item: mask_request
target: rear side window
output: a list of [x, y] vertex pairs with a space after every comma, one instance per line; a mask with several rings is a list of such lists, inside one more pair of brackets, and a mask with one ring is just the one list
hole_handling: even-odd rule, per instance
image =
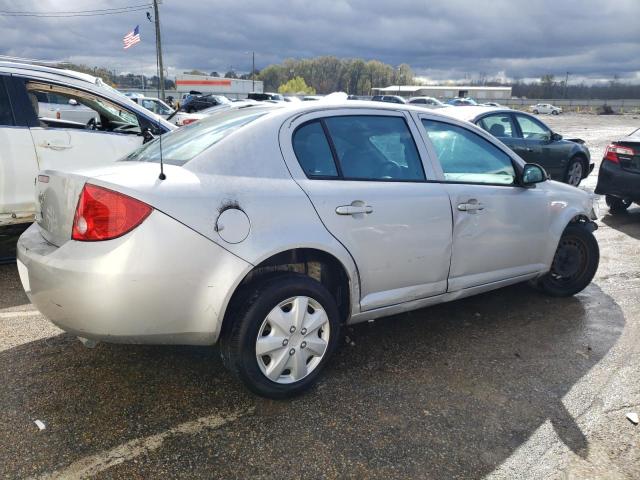
[[5, 126], [14, 126], [15, 123], [7, 90], [4, 77], [0, 77], [0, 125]]
[[425, 177], [420, 158], [413, 137], [403, 117], [383, 116], [354, 115], [350, 116], [327, 117], [324, 121], [334, 146], [344, 179], [390, 181], [424, 181]]
[[492, 115], [482, 118], [478, 124], [482, 128], [497, 138], [515, 138], [516, 136], [514, 127], [510, 115], [506, 114], [499, 114], [497, 115]]
[[314, 122], [304, 125], [295, 132], [293, 139], [293, 145], [294, 151], [299, 162], [305, 173], [309, 177], [337, 177], [338, 173], [336, 168], [329, 144], [325, 135], [320, 121], [314, 121]]
[[422, 120], [423, 125], [436, 151], [446, 181], [461, 183], [474, 183], [500, 185], [510, 185], [514, 183], [516, 177], [513, 165], [508, 155], [480, 136], [464, 128], [447, 123], [429, 120]]

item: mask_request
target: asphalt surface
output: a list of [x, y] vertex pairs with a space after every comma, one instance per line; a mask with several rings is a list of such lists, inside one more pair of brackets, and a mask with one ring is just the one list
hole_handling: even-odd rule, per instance
[[[604, 208], [596, 235], [601, 245], [601, 265], [593, 284], [575, 298], [553, 299], [521, 285], [351, 328], [317, 388], [291, 401], [268, 401], [249, 394], [223, 368], [216, 348], [99, 345], [90, 350], [52, 325], [28, 304], [14, 265], [0, 266], [0, 477], [13, 478], [265, 478], [540, 478], [640, 478], [640, 429], [625, 418], [627, 413], [640, 411], [640, 206], [621, 216], [610, 216]], [[631, 117], [567, 116], [548, 119], [559, 133], [584, 137], [599, 159], [608, 140], [640, 124]], [[33, 421], [44, 422], [43, 431]]]

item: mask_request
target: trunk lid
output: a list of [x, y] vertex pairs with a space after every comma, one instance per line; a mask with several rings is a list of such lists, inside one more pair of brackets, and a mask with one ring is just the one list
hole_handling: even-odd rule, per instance
[[43, 237], [51, 244], [59, 246], [71, 239], [72, 226], [79, 197], [87, 177], [75, 174], [50, 170], [46, 170], [39, 173], [36, 179], [36, 221], [40, 227]]
[[635, 152], [633, 156], [630, 155], [618, 154], [618, 158], [620, 163], [621, 168], [627, 171], [635, 173], [640, 173], [640, 143], [636, 142], [631, 142], [622, 140], [614, 143], [620, 146], [630, 148]]

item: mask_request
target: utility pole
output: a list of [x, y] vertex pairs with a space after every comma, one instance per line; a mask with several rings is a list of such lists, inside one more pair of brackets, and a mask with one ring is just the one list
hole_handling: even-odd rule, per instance
[[252, 92], [255, 92], [255, 51], [252, 51]]
[[161, 38], [160, 28], [159, 9], [158, 4], [160, 0], [153, 0], [154, 12], [155, 25], [156, 37], [156, 48], [157, 60], [159, 79], [159, 86], [160, 88], [159, 93], [161, 100], [165, 101], [165, 95], [164, 72], [162, 55]]
[[564, 94], [565, 99], [567, 98], [568, 94], [568, 80], [570, 72], [567, 71], [566, 73], [565, 82], [565, 96]]

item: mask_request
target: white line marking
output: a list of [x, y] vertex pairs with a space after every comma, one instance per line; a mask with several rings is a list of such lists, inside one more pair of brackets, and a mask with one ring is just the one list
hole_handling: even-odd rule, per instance
[[195, 434], [206, 429], [217, 429], [248, 414], [253, 412], [254, 408], [233, 413], [226, 415], [211, 415], [178, 425], [164, 432], [146, 437], [135, 439], [109, 450], [81, 459], [62, 469], [36, 477], [42, 480], [90, 478], [112, 467], [133, 459], [141, 455], [151, 452], [160, 448], [167, 438], [174, 435], [184, 435]]
[[38, 311], [15, 311], [13, 312], [0, 312], [0, 319], [8, 319], [21, 317], [30, 317], [43, 315]]

